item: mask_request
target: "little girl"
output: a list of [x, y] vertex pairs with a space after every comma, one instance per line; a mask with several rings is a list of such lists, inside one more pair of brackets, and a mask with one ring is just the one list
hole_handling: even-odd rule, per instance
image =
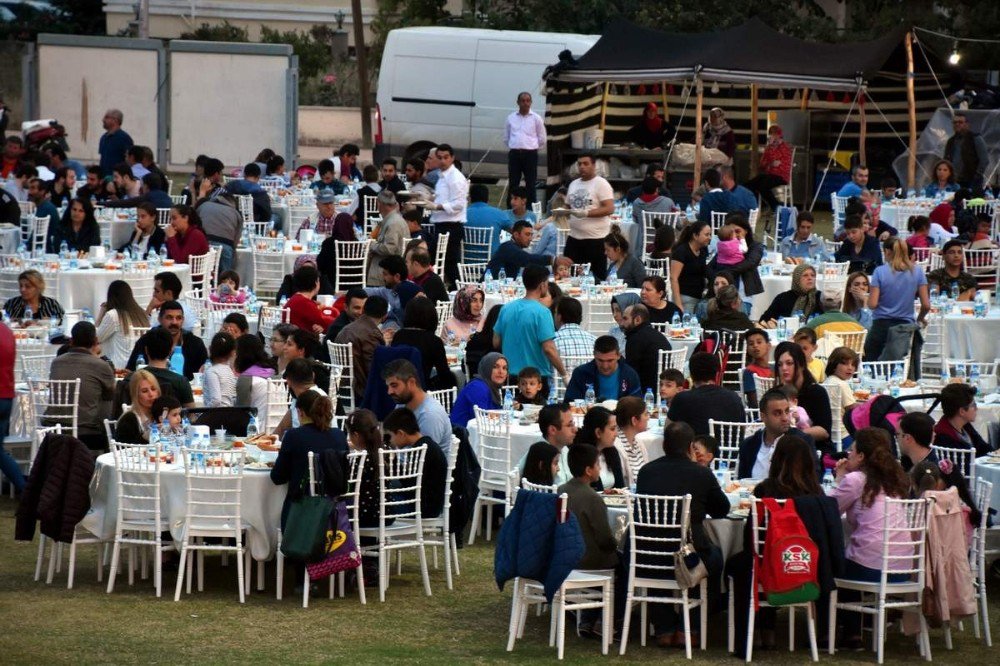
[[907, 227], [911, 234], [906, 240], [910, 248], [928, 248], [933, 246], [933, 242], [929, 235], [930, 229], [930, 220], [925, 216], [911, 216], [907, 224]]
[[209, 297], [213, 302], [222, 303], [243, 304], [246, 299], [246, 293], [240, 290], [240, 278], [237, 272], [229, 270], [221, 273], [219, 277], [219, 282], [216, 291], [210, 293]]
[[164, 395], [157, 398], [152, 405], [151, 412], [160, 433], [161, 437], [183, 435], [181, 407], [181, 403], [174, 396]]
[[552, 267], [553, 277], [554, 281], [569, 280], [571, 277], [571, 272], [573, 264], [572, 260], [565, 256], [559, 255], [554, 258]]
[[724, 225], [719, 229], [717, 233], [719, 240], [716, 247], [717, 259], [717, 264], [720, 268], [733, 266], [742, 262], [747, 248], [746, 241], [737, 237], [734, 225]]
[[950, 460], [945, 459], [938, 461], [925, 460], [915, 465], [910, 471], [910, 476], [914, 494], [921, 498], [927, 490], [942, 491], [955, 487], [963, 504], [962, 510], [968, 519], [965, 525], [966, 531], [967, 545], [970, 547], [974, 529], [979, 526], [982, 516], [968, 490], [968, 483]]

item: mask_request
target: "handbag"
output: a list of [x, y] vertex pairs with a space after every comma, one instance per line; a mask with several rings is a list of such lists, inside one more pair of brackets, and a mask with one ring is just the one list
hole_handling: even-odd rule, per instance
[[294, 501], [290, 507], [282, 537], [281, 551], [287, 558], [308, 562], [317, 562], [325, 557], [327, 545], [327, 537], [331, 516], [335, 509], [334, 501], [327, 497], [305, 495]]
[[337, 501], [330, 516], [324, 544], [325, 556], [317, 562], [307, 563], [306, 567], [310, 580], [315, 581], [346, 570], [356, 568], [361, 565], [361, 551], [357, 548], [355, 537], [350, 527], [349, 515], [347, 507], [344, 501]]
[[681, 589], [689, 589], [697, 585], [708, 576], [707, 568], [699, 555], [690, 543], [686, 541], [674, 555], [674, 561], [675, 579]]

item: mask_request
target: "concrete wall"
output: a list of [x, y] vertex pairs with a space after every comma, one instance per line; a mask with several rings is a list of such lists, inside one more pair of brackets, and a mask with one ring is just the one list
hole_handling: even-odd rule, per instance
[[23, 42], [7, 41], [9, 42], [0, 42], [0, 96], [9, 110], [10, 116], [8, 131], [20, 130], [20, 124], [24, 119], [24, 105], [22, 60], [28, 45]]
[[[360, 107], [336, 107], [300, 106], [298, 115], [299, 125], [299, 144], [309, 146], [329, 146], [335, 149], [344, 143], [356, 143], [360, 145], [362, 136]], [[372, 125], [375, 130], [374, 112]]]

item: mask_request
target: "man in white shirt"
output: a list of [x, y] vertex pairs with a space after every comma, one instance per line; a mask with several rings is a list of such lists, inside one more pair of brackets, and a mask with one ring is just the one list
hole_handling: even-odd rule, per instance
[[445, 233], [449, 234], [445, 257], [445, 265], [446, 277], [452, 282], [458, 279], [458, 266], [464, 233], [468, 195], [468, 183], [465, 176], [454, 164], [455, 158], [453, 148], [448, 144], [440, 144], [436, 150], [436, 156], [440, 166], [440, 172], [435, 187], [434, 202], [426, 204], [425, 209], [433, 211], [429, 222], [434, 224], [438, 234]]
[[[780, 389], [771, 389], [762, 396], [759, 403], [761, 421], [765, 425], [762, 429], [747, 437], [740, 443], [738, 457], [737, 478], [746, 478], [763, 479], [769, 476], [771, 460], [777, 443], [783, 436], [790, 435], [802, 439], [809, 447], [811, 452], [815, 452], [814, 440], [803, 432], [791, 426], [791, 414], [789, 400]], [[818, 473], [822, 470], [817, 457]]]
[[528, 193], [528, 204], [535, 202], [535, 188], [537, 177], [538, 151], [546, 142], [546, 134], [543, 119], [536, 113], [531, 111], [532, 97], [529, 92], [520, 92], [517, 98], [518, 110], [507, 117], [504, 137], [508, 150], [508, 164], [509, 188], [517, 187], [520, 183], [523, 175]]
[[585, 153], [578, 156], [577, 164], [580, 177], [570, 183], [566, 197], [567, 205], [571, 208], [569, 224], [570, 228], [564, 251], [565, 255], [578, 264], [589, 263], [591, 272], [598, 282], [603, 282], [607, 275], [607, 260], [605, 256], [603, 239], [610, 233], [611, 225], [610, 215], [614, 209], [614, 192], [608, 181], [596, 174], [596, 159], [593, 154]]

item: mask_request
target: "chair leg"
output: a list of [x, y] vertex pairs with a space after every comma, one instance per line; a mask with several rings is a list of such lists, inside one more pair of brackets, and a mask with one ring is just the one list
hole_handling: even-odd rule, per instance
[[74, 580], [75, 567], [76, 561], [76, 550], [77, 544], [75, 534], [72, 543], [71, 541], [69, 552], [68, 574], [67, 585], [67, 589], [72, 589]]
[[[185, 578], [186, 566], [189, 564], [188, 559], [188, 553], [189, 555], [186, 536], [182, 546], [175, 590], [175, 602], [179, 602]], [[114, 570], [115, 562], [113, 558], [112, 567], [112, 571]], [[111, 584], [109, 580], [109, 586]]]
[[308, 573], [308, 570], [305, 570], [304, 574], [303, 583], [303, 588], [302, 607], [305, 609], [309, 607], [309, 599], [311, 583]]
[[486, 514], [486, 541], [489, 542], [492, 540], [492, 518], [494, 507], [492, 503], [485, 508], [489, 509], [485, 512]]
[[34, 579], [36, 582], [40, 580], [42, 564], [44, 557], [46, 537], [40, 534], [38, 552], [36, 560], [36, 565]]
[[[198, 588], [198, 592], [204, 592], [204, 570], [205, 550], [197, 550], [197, 568]], [[199, 537], [199, 542], [202, 546], [204, 543], [204, 539]], [[242, 586], [242, 577], [240, 577], [241, 584]]]
[[[442, 552], [444, 561], [446, 580], [448, 590], [453, 590], [452, 568], [451, 539], [450, 535], [442, 529]], [[434, 549], [435, 557], [435, 570], [437, 567], [436, 548]]]
[[[236, 555], [238, 575], [238, 585], [240, 602], [241, 604], [245, 603], [244, 580], [245, 576], [244, 565], [244, 550], [238, 537], [237, 540], [237, 551]], [[202, 583], [203, 567], [199, 567], [199, 583]], [[201, 585], [199, 585], [199, 591], [201, 591]]]
[[55, 571], [58, 573], [62, 573], [63, 544], [62, 541], [56, 543], [57, 551], [56, 567]]
[[602, 620], [602, 655], [608, 655], [610, 646], [613, 641], [613, 582], [610, 580], [604, 583], [602, 587], [603, 597]]
[[111, 562], [109, 570], [107, 589], [108, 594], [112, 593], [116, 581], [117, 571], [119, 566], [121, 545], [119, 541], [116, 539], [113, 549]]
[[877, 657], [877, 663], [882, 664], [884, 657], [885, 623], [885, 611], [883, 602], [880, 598], [877, 614], [875, 618], [874, 639], [876, 641]]
[[921, 612], [920, 616], [921, 634], [925, 649], [924, 656], [925, 660], [929, 662], [932, 661], [932, 657], [929, 636], [929, 630], [926, 619]]
[[795, 614], [796, 608], [793, 606], [789, 608], [789, 652], [794, 652], [795, 642]]
[[835, 653], [836, 635], [837, 594], [837, 590], [833, 589], [830, 594], [828, 618], [828, 634], [827, 638], [828, 648], [828, 654], [832, 655]]
[[427, 559], [424, 545], [422, 542], [417, 546], [424, 587], [426, 596], [432, 596], [429, 578], [429, 573]]
[[159, 531], [155, 538], [155, 548], [153, 558], [153, 562], [154, 584], [156, 591], [157, 598], [162, 597], [162, 544]]
[[460, 567], [458, 550], [457, 545], [457, 538], [456, 534], [452, 533], [449, 538], [451, 542], [451, 551], [453, 556], [454, 564], [454, 575], [461, 575]]
[[471, 524], [468, 545], [473, 545], [479, 528], [482, 504], [480, 500], [477, 499], [474, 506], [474, 511]]
[[244, 593], [249, 595], [251, 591], [251, 583], [253, 568], [253, 563], [251, 560], [249, 549], [244, 552], [244, 568], [246, 577]]
[[625, 604], [623, 625], [621, 629], [621, 635], [619, 651], [620, 656], [625, 656], [630, 629], [631, 617], [631, 613], [633, 606], [633, 589], [628, 588]]
[[745, 648], [746, 654], [745, 659], [748, 664], [752, 661], [753, 643], [755, 624], [754, 597], [757, 593], [755, 578], [751, 578], [751, 594], [747, 612], [748, 616], [747, 625], [747, 632]]
[[688, 589], [681, 590], [682, 603], [681, 608], [681, 612], [683, 616], [684, 635], [685, 645], [685, 653], [688, 660], [692, 660], [691, 639], [690, 614], [688, 612], [689, 607], [688, 606], [689, 602]]
[[[640, 635], [640, 645], [644, 648], [646, 645], [649, 628], [647, 613], [648, 615], [648, 605], [644, 600], [640, 605], [640, 616], [641, 620]], [[647, 593], [643, 589], [642, 594]]]
[[281, 532], [279, 528], [278, 537], [278, 542], [276, 554], [276, 599], [280, 601], [283, 596], [284, 562], [284, 556], [281, 550]]
[[732, 654], [735, 650], [735, 603], [733, 591], [733, 586], [734, 582], [732, 577], [728, 577], [728, 587], [727, 616], [728, 620], [727, 637], [727, 652]]
[[944, 640], [946, 649], [950, 651], [953, 650], [953, 643], [952, 636], [951, 625], [950, 621], [943, 625]]
[[140, 551], [140, 574], [141, 580], [148, 580], [148, 549], [142, 547]]
[[357, 583], [359, 594], [359, 598], [362, 605], [366, 605], [367, 601], [366, 600], [365, 583], [363, 569], [363, 564], [356, 568]]
[[380, 544], [378, 559], [379, 591], [380, 602], [385, 602], [385, 593], [388, 582], [388, 573], [387, 569], [388, 565], [386, 561], [387, 556], [384, 549], [385, 544]]
[[128, 583], [130, 587], [134, 585], [135, 581], [135, 548], [134, 544], [127, 544], [128, 554], [128, 566], [129, 572], [128, 579]]
[[814, 662], [818, 662], [819, 655], [818, 654], [815, 617], [815, 609], [812, 603], [810, 603], [807, 608], [807, 628], [809, 636], [811, 654]]
[[509, 623], [507, 650], [509, 653], [513, 650], [519, 624], [520, 610], [521, 603], [519, 590], [520, 584], [520, 579], [515, 577], [513, 585], [512, 599]]
[[559, 661], [563, 660], [564, 655], [565, 633], [565, 594], [561, 590], [558, 596], [558, 600], [553, 608], [558, 612], [557, 623], [557, 653]]
[[196, 551], [192, 551], [189, 555], [187, 562], [186, 581], [186, 594], [190, 595], [192, 591], [192, 583], [194, 576], [194, 563], [196, 559]]
[[704, 652], [707, 648], [707, 638], [708, 612], [707, 601], [708, 597], [707, 580], [702, 580], [701, 585], [700, 622], [701, 623], [700, 634], [700, 650]]
[[985, 643], [988, 647], [992, 647], [992, 642], [991, 631], [988, 612], [988, 601], [986, 591], [985, 581], [980, 587], [980, 593], [979, 597], [980, 611], [979, 615], [982, 619], [983, 636]]

